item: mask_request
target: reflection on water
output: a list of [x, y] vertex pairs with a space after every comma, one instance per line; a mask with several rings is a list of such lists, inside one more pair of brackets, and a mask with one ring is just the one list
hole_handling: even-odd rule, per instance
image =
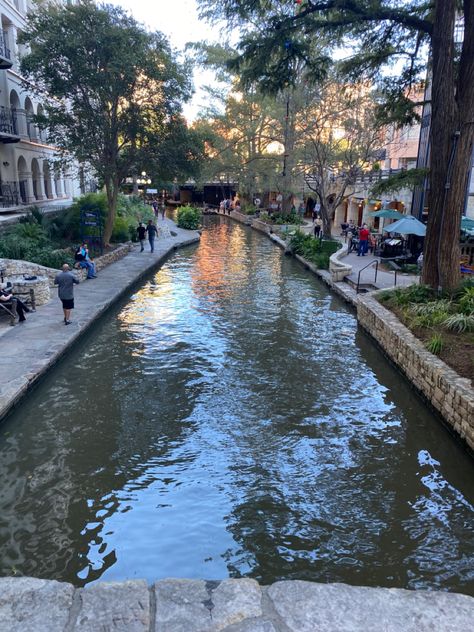
[[414, 588], [440, 588], [473, 593], [473, 536], [472, 461], [357, 327], [353, 313], [303, 269], [262, 236], [222, 218], [212, 218], [199, 246], [180, 251], [125, 304], [103, 320], [93, 333], [43, 383], [0, 429], [0, 566], [2, 575], [15, 573], [87, 583], [97, 579], [252, 576], [266, 583], [283, 577]]

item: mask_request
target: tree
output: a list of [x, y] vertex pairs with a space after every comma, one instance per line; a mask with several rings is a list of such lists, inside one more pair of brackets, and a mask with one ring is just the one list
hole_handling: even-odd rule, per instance
[[376, 152], [381, 148], [381, 129], [374, 124], [375, 101], [367, 86], [361, 85], [345, 85], [337, 81], [328, 81], [314, 89], [308, 89], [308, 106], [300, 112], [298, 123], [300, 142], [300, 154], [299, 161], [308, 187], [316, 193], [319, 201], [324, 234], [327, 238], [331, 238], [331, 227], [337, 207], [355, 192], [358, 177], [374, 163]]
[[[323, 72], [327, 60], [311, 58], [303, 46], [290, 45], [294, 41], [331, 36], [335, 48], [342, 45], [352, 50], [340, 66], [350, 77], [367, 78], [378, 81], [385, 96], [385, 114], [390, 114], [392, 119], [405, 123], [415, 116], [415, 106], [405, 95], [426, 69], [428, 49], [432, 60], [432, 110], [431, 123], [430, 208], [425, 246], [423, 281], [436, 288], [452, 289], [459, 284], [459, 230], [466, 189], [474, 136], [474, 0], [432, 0], [408, 0], [402, 3], [394, 3], [390, 0], [305, 0], [300, 4], [277, 0], [200, 0], [203, 14], [239, 22], [244, 28], [241, 44], [242, 55], [235, 63], [245, 63], [245, 76], [254, 78], [259, 75], [266, 79], [269, 73], [261, 72], [266, 60], [258, 54], [265, 50], [269, 59], [293, 57], [304, 60], [312, 67]], [[272, 61], [273, 81], [281, 86], [293, 82], [290, 64], [279, 64]], [[461, 44], [455, 42], [455, 24], [463, 22], [465, 36]], [[263, 33], [250, 25], [259, 24], [264, 20], [267, 26]], [[390, 76], [386, 72], [390, 66], [395, 69]]]
[[124, 178], [132, 172], [138, 172], [151, 150], [156, 152], [164, 138], [169, 148], [174, 132], [185, 133], [185, 127], [180, 116], [182, 100], [190, 97], [190, 86], [185, 67], [177, 62], [162, 34], [148, 32], [121, 9], [107, 4], [96, 5], [91, 0], [83, 0], [77, 4], [60, 6], [50, 3], [29, 18], [27, 30], [19, 40], [30, 47], [30, 53], [23, 58], [21, 68], [25, 78], [34, 80], [39, 89], [52, 97], [46, 104], [44, 117], [37, 122], [48, 130], [49, 140], [64, 152], [75, 156], [79, 162], [89, 164], [105, 185], [108, 204], [108, 213], [104, 230], [104, 239], [107, 244], [111, 237], [120, 185]]

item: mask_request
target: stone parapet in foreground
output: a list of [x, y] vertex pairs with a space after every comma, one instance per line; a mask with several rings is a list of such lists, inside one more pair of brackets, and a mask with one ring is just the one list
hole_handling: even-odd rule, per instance
[[142, 580], [95, 584], [83, 589], [76, 589], [71, 584], [31, 578], [2, 578], [0, 582], [0, 631], [6, 632], [471, 632], [474, 618], [474, 598], [462, 594], [382, 588], [355, 587], [343, 584], [321, 584], [303, 581], [281, 581], [264, 588], [252, 579], [214, 581], [175, 579], [158, 581], [151, 588]]

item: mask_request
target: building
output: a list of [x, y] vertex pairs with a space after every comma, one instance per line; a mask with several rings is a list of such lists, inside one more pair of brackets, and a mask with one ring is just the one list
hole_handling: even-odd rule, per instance
[[70, 204], [73, 198], [81, 193], [81, 186], [78, 180], [78, 170], [64, 170], [58, 160], [58, 153], [55, 148], [47, 143], [45, 132], [38, 129], [33, 120], [34, 115], [41, 114], [47, 94], [43, 100], [24, 88], [22, 78], [19, 72], [19, 62], [25, 48], [17, 43], [18, 34], [25, 28], [27, 11], [41, 10], [40, 5], [34, 3], [30, 0], [0, 0], [0, 12], [2, 29], [0, 33], [0, 212], [7, 212], [29, 205], [38, 205], [42, 207]]

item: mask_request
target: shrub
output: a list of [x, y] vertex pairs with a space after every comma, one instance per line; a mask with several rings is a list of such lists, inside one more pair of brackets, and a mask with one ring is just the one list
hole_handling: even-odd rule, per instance
[[201, 210], [190, 206], [185, 206], [178, 209], [177, 216], [177, 225], [181, 228], [191, 230], [196, 230], [200, 227], [201, 223]]
[[21, 239], [32, 240], [30, 241], [35, 242], [38, 244], [45, 243], [47, 240], [47, 236], [43, 228], [39, 224], [35, 223], [19, 223], [9, 230], [9, 235], [16, 236]]
[[474, 314], [457, 313], [453, 314], [444, 320], [443, 325], [448, 329], [454, 331], [458, 333], [470, 332], [474, 331]]
[[29, 260], [40, 265], [56, 269], [60, 269], [64, 263], [68, 263], [72, 268], [74, 264], [74, 258], [71, 249], [61, 249], [51, 250], [48, 248], [43, 248], [32, 253]]
[[444, 346], [444, 342], [442, 336], [439, 334], [434, 334], [428, 342], [427, 341], [426, 347], [430, 352], [438, 356], [442, 350]]
[[128, 218], [117, 216], [115, 219], [114, 225], [112, 233], [112, 241], [117, 242], [123, 242], [128, 241], [130, 237], [130, 233], [129, 229], [130, 223]]
[[461, 291], [458, 296], [458, 300], [459, 306], [462, 312], [467, 315], [474, 314], [474, 286], [465, 286]]

